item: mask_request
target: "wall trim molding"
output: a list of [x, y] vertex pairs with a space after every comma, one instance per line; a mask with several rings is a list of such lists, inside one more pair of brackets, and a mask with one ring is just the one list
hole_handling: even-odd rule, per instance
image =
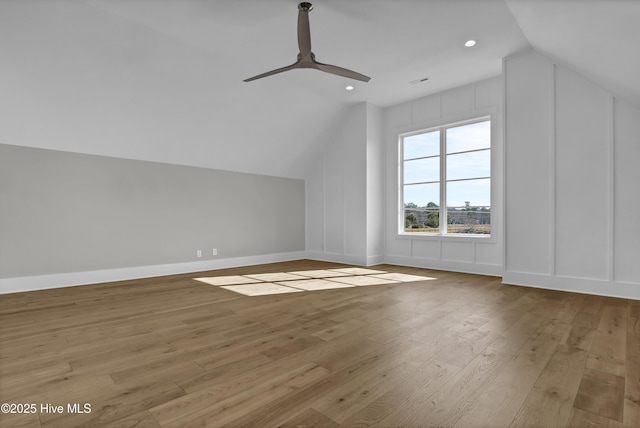
[[634, 283], [604, 280], [553, 276], [542, 274], [511, 272], [505, 272], [503, 278], [503, 284], [570, 292], [602, 296], [640, 300], [640, 283]]
[[305, 259], [307, 254], [304, 250], [295, 252], [277, 253], [202, 261], [123, 268], [78, 272], [8, 278], [0, 278], [0, 294], [5, 294], [76, 286], [100, 283], [130, 280], [178, 274], [190, 273], [245, 266]]
[[466, 262], [461, 262], [441, 260], [404, 256], [398, 256], [388, 255], [383, 258], [384, 263], [396, 265], [429, 269], [448, 271], [482, 275], [497, 276], [499, 277], [503, 275], [503, 270], [501, 265], [497, 264], [490, 264]]
[[385, 263], [384, 262], [384, 258], [382, 255], [378, 255], [376, 256], [368, 256], [366, 266], [371, 266], [381, 264]]
[[364, 259], [358, 256], [335, 253], [329, 253], [312, 251], [308, 251], [306, 258], [312, 260], [340, 263], [361, 266], [371, 266], [385, 263], [384, 256], [380, 255], [372, 256], [368, 256]]
[[361, 266], [368, 266], [367, 262], [364, 258], [357, 256], [353, 256], [347, 255], [340, 253], [335, 253], [312, 251], [307, 251], [306, 258], [312, 260], [347, 264]]
[[640, 300], [640, 283], [582, 278], [552, 276], [543, 274], [510, 271], [503, 272], [501, 265], [455, 262], [400, 256], [382, 256], [368, 257], [366, 265], [352, 257], [343, 255], [313, 252], [298, 251], [204, 261], [79, 272], [11, 278], [0, 278], [0, 294], [6, 294], [130, 280], [178, 274], [192, 273], [237, 267], [306, 259], [325, 261], [348, 264], [370, 266], [385, 263], [402, 266], [502, 277], [502, 284], [611, 297]]

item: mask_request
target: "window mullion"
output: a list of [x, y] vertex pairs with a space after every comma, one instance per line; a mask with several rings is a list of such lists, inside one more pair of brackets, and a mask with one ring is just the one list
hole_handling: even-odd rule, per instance
[[440, 234], [446, 234], [447, 228], [446, 187], [446, 129], [441, 127], [440, 134], [440, 191], [439, 228]]

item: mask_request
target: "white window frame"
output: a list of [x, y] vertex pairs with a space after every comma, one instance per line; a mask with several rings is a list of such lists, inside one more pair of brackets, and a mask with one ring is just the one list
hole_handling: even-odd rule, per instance
[[446, 141], [446, 129], [482, 122], [489, 121], [491, 129], [490, 147], [491, 161], [489, 178], [491, 182], [491, 211], [494, 207], [493, 183], [494, 177], [493, 161], [494, 143], [494, 119], [493, 114], [479, 114], [468, 119], [448, 121], [432, 126], [425, 127], [415, 130], [398, 134], [398, 204], [399, 208], [398, 219], [398, 235], [412, 237], [440, 237], [492, 239], [494, 232], [494, 225], [492, 220], [490, 234], [447, 233], [447, 221], [439, 221], [439, 232], [411, 232], [405, 230], [404, 183], [404, 150], [403, 146], [404, 138], [439, 130], [440, 145], [439, 150], [440, 163], [439, 186], [440, 197], [439, 203], [439, 220], [448, 219], [446, 189], [447, 185], [446, 168], [447, 164]]

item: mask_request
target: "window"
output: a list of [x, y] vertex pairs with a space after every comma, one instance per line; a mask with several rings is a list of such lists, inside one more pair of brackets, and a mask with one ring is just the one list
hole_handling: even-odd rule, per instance
[[400, 136], [400, 150], [401, 210], [400, 229], [401, 233], [451, 234], [466, 234], [487, 235], [491, 233], [490, 211], [491, 207], [491, 120], [485, 117], [466, 122], [447, 125]]

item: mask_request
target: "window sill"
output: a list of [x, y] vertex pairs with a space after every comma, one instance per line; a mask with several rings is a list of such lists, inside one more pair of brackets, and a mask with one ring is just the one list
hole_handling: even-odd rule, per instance
[[496, 239], [495, 235], [479, 234], [446, 234], [446, 235], [435, 233], [428, 233], [420, 232], [416, 233], [406, 232], [397, 233], [397, 239], [406, 239], [429, 240], [452, 241], [458, 241], [477, 242], [481, 241], [489, 243], [495, 243]]

